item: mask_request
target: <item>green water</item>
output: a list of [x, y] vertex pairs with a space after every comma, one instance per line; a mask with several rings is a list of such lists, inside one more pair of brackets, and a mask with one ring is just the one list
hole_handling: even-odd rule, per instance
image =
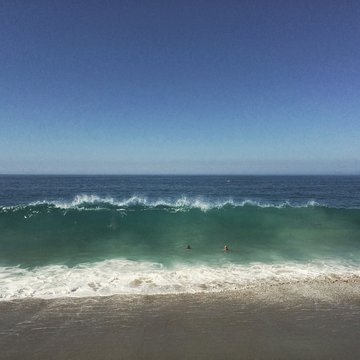
[[[241, 263], [259, 262], [270, 263], [285, 261], [310, 261], [316, 259], [344, 259], [348, 261], [357, 262], [360, 257], [360, 209], [340, 209], [312, 206], [299, 208], [287, 207], [282, 208], [251, 206], [224, 206], [206, 211], [194, 208], [183, 210], [162, 206], [132, 206], [122, 209], [109, 205], [101, 210], [90, 207], [81, 210], [76, 208], [64, 209], [47, 204], [30, 206], [1, 209], [0, 214], [0, 266], [20, 265], [24, 267], [52, 264], [66, 264], [71, 266], [81, 263], [117, 258], [153, 261], [167, 265], [178, 262], [201, 262], [212, 264], [228, 262]], [[231, 250], [225, 255], [222, 250], [226, 243]], [[192, 246], [192, 250], [185, 249], [188, 244]]]

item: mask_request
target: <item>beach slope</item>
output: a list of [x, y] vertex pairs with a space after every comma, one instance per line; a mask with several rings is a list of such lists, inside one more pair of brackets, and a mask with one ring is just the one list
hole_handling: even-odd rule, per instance
[[32, 299], [0, 302], [0, 346], [2, 359], [172, 359], [353, 359], [360, 358], [360, 280], [347, 281], [315, 281], [273, 285], [259, 284], [254, 287], [232, 292], [165, 295], [126, 295], [94, 298]]

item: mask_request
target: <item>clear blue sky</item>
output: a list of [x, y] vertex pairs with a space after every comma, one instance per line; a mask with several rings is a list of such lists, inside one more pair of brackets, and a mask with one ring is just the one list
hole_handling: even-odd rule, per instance
[[180, 173], [277, 174], [360, 173], [360, 1], [232, 1], [228, 0], [216, 1], [27, 1], [5, 0], [0, 2], [0, 173]]

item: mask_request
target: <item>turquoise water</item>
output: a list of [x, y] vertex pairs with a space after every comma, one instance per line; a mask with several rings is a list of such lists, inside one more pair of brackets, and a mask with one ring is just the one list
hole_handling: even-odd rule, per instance
[[[0, 298], [15, 298], [27, 296], [66, 296], [98, 293], [198, 291], [223, 288], [225, 277], [229, 286], [238, 286], [253, 279], [297, 279], [302, 276], [357, 276], [360, 266], [360, 192], [359, 177], [117, 177], [19, 177], [1, 176], [0, 181]], [[230, 250], [225, 254], [222, 249], [226, 243]]]
[[[140, 205], [118, 206], [103, 202], [95, 204], [82, 203], [80, 207], [62, 208], [47, 204], [0, 210], [1, 247], [0, 258], [0, 265], [11, 265], [32, 266], [54, 264], [66, 264], [72, 266], [81, 262], [96, 261], [113, 258], [154, 261], [169, 265], [175, 262], [192, 262], [196, 261], [215, 263], [224, 261], [222, 250], [226, 243], [231, 250], [226, 256], [226, 260], [238, 263], [248, 263], [253, 261], [268, 262], [288, 260], [306, 261], [325, 258], [341, 258], [354, 261], [360, 260], [360, 209], [336, 209], [310, 205], [306, 207], [294, 208], [287, 206], [281, 208], [269, 207], [264, 208], [257, 205], [223, 205], [217, 208], [203, 209], [191, 207], [157, 206], [144, 206]], [[192, 251], [185, 251], [188, 244], [192, 247]]]

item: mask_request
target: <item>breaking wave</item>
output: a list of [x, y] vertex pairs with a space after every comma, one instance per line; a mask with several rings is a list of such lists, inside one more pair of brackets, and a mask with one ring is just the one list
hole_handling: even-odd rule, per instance
[[112, 197], [101, 197], [94, 195], [81, 194], [76, 196], [71, 200], [45, 200], [14, 206], [0, 207], [0, 211], [23, 209], [27, 207], [47, 206], [50, 208], [87, 210], [108, 209], [128, 209], [133, 207], [150, 209], [153, 208], [163, 208], [178, 211], [182, 211], [194, 209], [198, 209], [202, 211], [208, 211], [214, 209], [220, 209], [226, 207], [233, 207], [233, 208], [250, 206], [264, 208], [296, 208], [319, 207], [327, 207], [327, 204], [322, 204], [314, 200], [310, 200], [302, 203], [292, 203], [291, 201], [275, 202], [271, 203], [258, 200], [246, 199], [239, 201], [235, 201], [231, 198], [218, 200], [207, 200], [206, 198], [198, 197], [192, 198], [183, 196], [175, 199], [150, 199], [146, 197], [138, 196], [134, 196], [121, 200], [115, 199]]

